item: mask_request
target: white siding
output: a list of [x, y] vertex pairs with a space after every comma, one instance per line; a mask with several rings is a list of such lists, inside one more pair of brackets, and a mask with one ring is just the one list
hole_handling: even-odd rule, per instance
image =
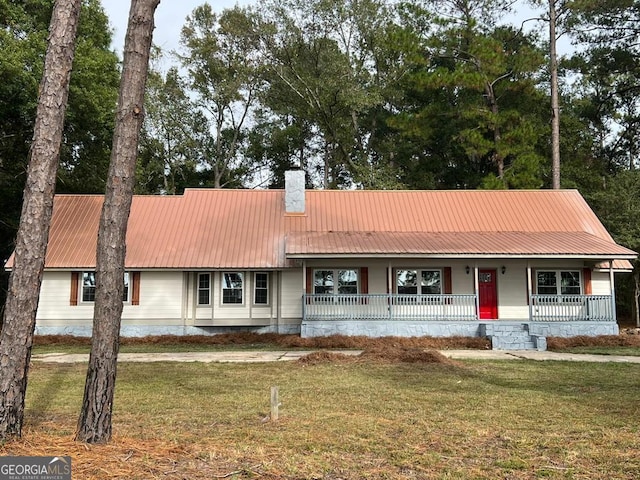
[[286, 270], [282, 272], [282, 290], [280, 295], [281, 301], [281, 319], [286, 323], [292, 323], [291, 320], [301, 321], [302, 315], [302, 297], [305, 287], [305, 282], [302, 269], [294, 269], [290, 270]]
[[[306, 284], [303, 267], [276, 272], [269, 272], [269, 305], [253, 305], [253, 271], [244, 271], [243, 305], [223, 305], [221, 299], [221, 272], [211, 272], [211, 306], [197, 306], [197, 273], [174, 271], [141, 271], [140, 276], [140, 305], [125, 304], [123, 311], [123, 325], [182, 326], [274, 326], [299, 325], [302, 317], [302, 297]], [[307, 262], [306, 268], [368, 268], [369, 294], [388, 293], [388, 274], [395, 268], [451, 268], [452, 294], [474, 294], [474, 269], [495, 269], [497, 273], [498, 303], [498, 318], [502, 320], [526, 320], [529, 314], [527, 299], [527, 260], [482, 260], [412, 259], [406, 260], [373, 259], [369, 260], [330, 260]], [[41, 327], [67, 326], [72, 327], [92, 327], [93, 304], [78, 302], [77, 306], [70, 305], [71, 275], [70, 271], [48, 271], [44, 273], [36, 324]], [[547, 269], [560, 270], [576, 269], [582, 272], [584, 262], [576, 260], [530, 260], [531, 270]], [[597, 295], [610, 295], [611, 289], [608, 271], [592, 271], [592, 294]], [[505, 273], [500, 272], [504, 265]]]
[[609, 272], [602, 272], [592, 271], [592, 295], [611, 295], [611, 291], [610, 280]]
[[162, 272], [148, 271], [144, 271], [140, 273], [140, 305], [135, 305], [125, 304], [123, 311], [123, 320], [153, 321], [156, 319], [174, 319], [174, 321], [181, 322], [182, 314], [181, 310], [182, 302], [181, 296], [182, 288], [182, 272], [176, 271], [166, 271]]
[[[175, 292], [182, 292], [182, 272], [140, 272], [140, 305], [124, 304], [121, 324], [142, 325], [182, 325], [181, 306], [181, 295]], [[37, 319], [37, 325], [42, 326], [76, 325], [91, 326], [93, 319], [93, 303], [83, 303], [79, 301], [77, 306], [70, 305], [71, 283], [71, 272], [46, 271], [43, 276]], [[78, 293], [81, 297], [81, 286]]]
[[[496, 270], [497, 277], [498, 299], [498, 319], [503, 320], [521, 320], [528, 319], [529, 313], [528, 298], [527, 271], [527, 266], [526, 262], [510, 261], [512, 262], [503, 261], [505, 262], [494, 262], [487, 264], [483, 264], [482, 268], [491, 268]], [[505, 266], [505, 273], [502, 275], [502, 267]]]
[[36, 319], [36, 323], [41, 325], [50, 322], [66, 322], [81, 323], [85, 321], [90, 325], [92, 324], [93, 312], [93, 304], [83, 304], [79, 302], [77, 306], [70, 306], [71, 282], [71, 272], [44, 272], [37, 315]]

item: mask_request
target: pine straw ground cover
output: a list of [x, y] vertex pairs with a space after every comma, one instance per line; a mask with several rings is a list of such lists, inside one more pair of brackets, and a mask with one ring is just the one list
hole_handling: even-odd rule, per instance
[[[32, 364], [23, 438], [0, 446], [0, 455], [71, 455], [73, 479], [322, 479], [326, 480], [351, 479], [636, 479], [640, 473], [639, 404], [637, 397], [640, 386], [640, 365], [518, 361], [486, 362], [452, 362], [438, 353], [418, 348], [388, 345], [383, 348], [372, 348], [356, 358], [323, 351], [294, 362], [254, 364], [120, 363], [114, 410], [114, 438], [108, 445], [86, 445], [72, 441], [81, 402], [85, 365]], [[281, 404], [279, 421], [268, 420], [270, 386], [279, 386]]]
[[[205, 336], [150, 336], [141, 338], [125, 337], [121, 339], [120, 352], [170, 352], [236, 350], [313, 349], [347, 349], [362, 350], [374, 348], [383, 349], [390, 345], [407, 348], [416, 348], [442, 350], [451, 349], [491, 349], [490, 341], [485, 338], [475, 337], [414, 337], [408, 338], [392, 337], [374, 338], [362, 336], [344, 336], [336, 335], [324, 337], [302, 338], [298, 335], [261, 334], [245, 332]], [[622, 329], [620, 335], [591, 337], [583, 336], [568, 338], [548, 337], [548, 349], [554, 351], [577, 353], [588, 353], [612, 355], [640, 355], [640, 329], [628, 328]], [[90, 338], [55, 335], [34, 337], [34, 353], [64, 352], [69, 353], [88, 353], [90, 349]]]
[[[303, 338], [297, 335], [261, 334], [249, 332], [242, 332], [207, 336], [194, 335], [190, 336], [171, 336], [121, 337], [120, 352], [202, 351], [256, 349], [268, 350], [295, 349], [344, 349], [363, 350], [369, 348], [384, 348], [390, 345], [408, 348], [437, 349], [490, 349], [490, 343], [487, 339], [478, 337], [413, 337], [409, 338], [393, 337], [372, 338], [364, 336], [351, 336], [335, 335], [323, 337]], [[59, 335], [48, 336], [35, 336], [34, 341], [34, 353], [46, 353], [63, 351], [71, 353], [89, 352], [91, 338]]]
[[592, 337], [584, 336], [580, 336], [568, 338], [548, 338], [548, 349], [555, 351], [562, 352], [581, 353], [611, 355], [627, 355], [640, 356], [640, 329], [627, 329], [618, 335], [611, 335]]

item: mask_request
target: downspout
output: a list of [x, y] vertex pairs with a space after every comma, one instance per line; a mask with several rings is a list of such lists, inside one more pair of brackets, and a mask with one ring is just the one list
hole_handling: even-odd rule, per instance
[[611, 292], [611, 297], [612, 311], [613, 321], [617, 323], [616, 307], [615, 300], [615, 290], [614, 281], [613, 264], [613, 260], [610, 260], [609, 265], [609, 272]]

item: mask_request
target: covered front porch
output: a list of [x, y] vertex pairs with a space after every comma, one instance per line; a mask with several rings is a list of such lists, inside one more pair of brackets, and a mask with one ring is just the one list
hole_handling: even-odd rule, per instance
[[493, 349], [510, 350], [534, 349], [546, 350], [546, 338], [550, 336], [562, 337], [606, 335], [618, 335], [618, 328], [615, 317], [615, 307], [612, 295], [551, 295], [531, 294], [528, 315], [520, 320], [483, 320], [477, 294], [421, 295], [375, 294], [361, 295], [323, 295], [305, 294], [303, 300], [303, 320], [301, 326], [301, 336], [306, 337], [336, 335], [363, 335], [372, 337], [393, 336], [427, 336], [440, 337], [463, 336], [477, 336], [489, 338]]
[[[474, 294], [407, 295], [395, 294], [339, 294], [335, 295], [319, 294], [303, 294], [303, 322], [348, 320], [355, 321], [383, 320], [388, 321], [478, 321], [483, 320], [478, 295]], [[609, 295], [553, 295], [531, 294], [529, 303], [528, 314], [522, 321], [547, 322], [569, 321], [588, 322], [616, 322], [613, 296]]]
[[582, 335], [614, 335], [618, 333], [615, 304], [614, 269], [612, 262], [597, 263], [590, 259], [473, 259], [424, 259], [350, 259], [341, 264], [316, 259], [305, 262], [303, 269], [306, 279], [302, 299], [301, 335], [305, 337], [334, 335], [397, 336], [478, 336], [490, 338], [494, 349], [546, 349], [546, 336], [568, 337]]

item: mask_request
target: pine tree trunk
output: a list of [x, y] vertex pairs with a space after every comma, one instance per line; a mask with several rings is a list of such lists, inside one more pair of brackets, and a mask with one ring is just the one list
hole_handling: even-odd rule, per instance
[[557, 49], [556, 48], [557, 39], [556, 34], [557, 14], [555, 0], [549, 0], [549, 36], [550, 48], [551, 100], [552, 119], [551, 120], [552, 166], [552, 189], [560, 189], [560, 121], [559, 98], [558, 71]]
[[0, 337], [0, 439], [21, 436], [29, 365], [40, 289], [52, 214], [56, 175], [59, 159], [71, 72], [75, 50], [75, 41], [82, 0], [57, 0], [51, 18], [48, 43], [34, 129], [20, 221], [16, 241], [14, 261], [4, 312], [3, 328]]
[[124, 269], [126, 250], [126, 232], [134, 186], [136, 162], [140, 131], [143, 120], [143, 104], [154, 22], [154, 12], [161, 0], [132, 0], [125, 43], [123, 67], [109, 173], [99, 229], [96, 262], [96, 293], [94, 311], [92, 345], [87, 374], [82, 409], [79, 417], [76, 440], [92, 443], [104, 443], [110, 441], [112, 430], [112, 415], [124, 287]]

